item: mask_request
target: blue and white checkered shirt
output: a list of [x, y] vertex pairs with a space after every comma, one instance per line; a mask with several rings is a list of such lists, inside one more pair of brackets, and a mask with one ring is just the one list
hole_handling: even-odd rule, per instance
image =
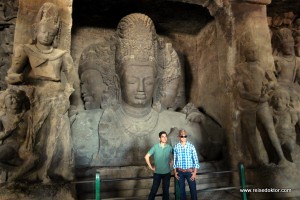
[[195, 168], [197, 169], [200, 167], [197, 154], [194, 145], [193, 145], [187, 141], [185, 146], [182, 146], [181, 143], [176, 144], [174, 148], [174, 166], [173, 164], [174, 169], [178, 168], [185, 169]]

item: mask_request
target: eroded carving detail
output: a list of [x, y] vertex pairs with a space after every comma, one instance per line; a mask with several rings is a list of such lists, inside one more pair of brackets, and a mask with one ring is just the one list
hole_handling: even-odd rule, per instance
[[256, 164], [263, 165], [267, 164], [262, 155], [262, 149], [259, 148], [259, 141], [257, 137], [262, 137], [256, 135], [256, 130], [259, 123], [263, 128], [263, 129], [259, 131], [266, 131], [268, 139], [271, 143], [276, 152], [276, 153], [279, 158], [279, 164], [283, 165], [287, 162], [284, 155], [280, 145], [280, 142], [276, 133], [275, 128], [273, 123], [271, 111], [268, 104], [268, 101], [270, 97], [270, 93], [274, 84], [267, 79], [267, 75], [265, 71], [259, 64], [257, 52], [258, 52], [254, 45], [249, 45], [249, 44], [245, 46], [245, 57], [246, 61], [240, 64], [236, 67], [237, 75], [236, 79], [238, 92], [239, 94], [238, 105], [241, 115], [241, 127], [244, 137], [247, 138], [248, 144], [248, 148], [251, 153], [253, 159]]

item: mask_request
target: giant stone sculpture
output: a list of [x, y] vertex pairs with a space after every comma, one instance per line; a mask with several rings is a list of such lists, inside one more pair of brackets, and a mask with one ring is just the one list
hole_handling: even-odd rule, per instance
[[[144, 156], [147, 150], [152, 145], [157, 142], [157, 133], [163, 130], [170, 132], [173, 128], [186, 129], [191, 137], [189, 139], [193, 141], [199, 153], [204, 145], [204, 138], [203, 134], [198, 123], [188, 121], [185, 114], [164, 109], [164, 106], [158, 106], [153, 104], [153, 97], [157, 94], [157, 90], [163, 82], [163, 78], [167, 81], [167, 76], [158, 63], [160, 62], [158, 54], [158, 36], [152, 21], [148, 16], [134, 13], [124, 17], [120, 21], [116, 32], [115, 51], [115, 83], [119, 89], [119, 97], [120, 101], [104, 109], [99, 109], [89, 110], [79, 113], [74, 120], [72, 127], [72, 131], [74, 138], [74, 145], [76, 157], [76, 162], [78, 166], [115, 166], [138, 165], [144, 164]], [[170, 45], [166, 45], [166, 51], [171, 56], [176, 56]], [[178, 133], [173, 131], [168, 137], [174, 142], [177, 141], [176, 137]], [[179, 68], [177, 74], [172, 74], [174, 81], [180, 73]]]

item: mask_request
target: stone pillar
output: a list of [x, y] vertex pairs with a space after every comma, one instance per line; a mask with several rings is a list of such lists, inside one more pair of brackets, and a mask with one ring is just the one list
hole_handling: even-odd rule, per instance
[[[240, 47], [246, 42], [250, 40], [257, 46], [259, 52], [261, 65], [265, 70], [274, 70], [274, 59], [273, 61], [271, 42], [270, 32], [267, 21], [266, 5], [270, 3], [270, 0], [245, 0], [243, 1], [233, 1], [231, 4], [231, 8], [232, 14], [234, 21], [234, 25], [235, 39], [237, 42], [237, 50], [239, 51]], [[238, 52], [236, 61], [239, 62], [241, 60], [239, 52]]]

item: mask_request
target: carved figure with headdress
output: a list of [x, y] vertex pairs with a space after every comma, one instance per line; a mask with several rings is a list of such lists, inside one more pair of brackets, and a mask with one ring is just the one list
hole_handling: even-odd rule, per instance
[[32, 43], [17, 46], [14, 53], [11, 66], [8, 71], [6, 79], [8, 84], [21, 88], [30, 96], [32, 119], [28, 125], [27, 142], [25, 148], [28, 154], [33, 160], [24, 164], [11, 180], [20, 179], [26, 179], [26, 175], [33, 177], [44, 182], [48, 182], [52, 179], [59, 177], [66, 180], [74, 179], [72, 169], [74, 167], [72, 150], [72, 146], [69, 121], [67, 113], [70, 106], [69, 98], [73, 91], [73, 84], [75, 75], [73, 61], [69, 53], [65, 50], [57, 49], [56, 47], [59, 40], [60, 22], [59, 9], [55, 4], [47, 2], [42, 5], [37, 14], [33, 28], [34, 32], [33, 34]]
[[118, 101], [119, 92], [116, 87], [114, 80], [115, 74], [115, 64], [114, 60], [115, 56], [114, 45], [112, 39], [106, 39], [100, 43], [94, 44], [85, 49], [81, 55], [78, 72], [80, 77], [81, 87], [81, 94], [86, 110], [105, 108], [114, 102]]
[[272, 149], [274, 148], [280, 165], [288, 164], [281, 148], [279, 140], [274, 127], [271, 111], [268, 102], [271, 93], [276, 84], [274, 82], [270, 81], [267, 73], [260, 64], [257, 46], [254, 44], [249, 43], [244, 50], [245, 61], [236, 66], [236, 83], [238, 96], [237, 101], [237, 105], [238, 109], [241, 114], [241, 127], [243, 135], [247, 141], [247, 146], [254, 162], [254, 164], [263, 165], [267, 164], [270, 161], [266, 161], [263, 156], [263, 151], [270, 148], [269, 146], [263, 146], [260, 139], [262, 134], [261, 131], [260, 135], [256, 134], [256, 130], [263, 131], [266, 133], [265, 141], [272, 145]]
[[300, 71], [300, 62], [299, 58], [295, 56], [295, 52], [294, 45], [295, 45], [291, 30], [287, 28], [282, 28], [276, 32], [276, 35], [280, 42], [280, 49], [281, 55], [277, 56], [274, 57], [275, 64], [278, 83], [289, 90], [296, 89], [299, 91]]
[[158, 37], [158, 51], [157, 55], [158, 65], [158, 71], [160, 79], [159, 80], [157, 91], [154, 97], [154, 102], [159, 102], [163, 108], [163, 109], [178, 110], [183, 108], [186, 102], [185, 101], [184, 78], [183, 69], [180, 63], [179, 58], [176, 52], [173, 48], [171, 43], [167, 43], [162, 39]]

